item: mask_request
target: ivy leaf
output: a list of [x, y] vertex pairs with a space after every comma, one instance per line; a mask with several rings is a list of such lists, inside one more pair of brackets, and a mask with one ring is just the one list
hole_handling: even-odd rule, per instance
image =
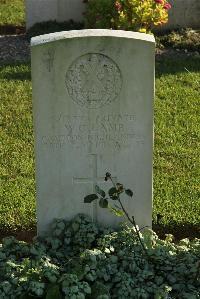
[[63, 298], [59, 289], [59, 286], [57, 285], [53, 285], [52, 287], [52, 285], [48, 288], [46, 298], [44, 299], [56, 299], [54, 298], [58, 299], [62, 299]]
[[108, 200], [105, 198], [101, 198], [99, 202], [99, 206], [102, 208], [108, 208]]
[[95, 189], [96, 193], [97, 193], [103, 197], [104, 199], [106, 195], [106, 193], [101, 189], [100, 188], [98, 185], [95, 185]]
[[98, 196], [95, 194], [89, 194], [91, 195], [86, 195], [88, 196], [84, 197], [84, 203], [90, 203], [96, 199], [98, 199]]
[[105, 285], [105, 283], [100, 282], [96, 281], [92, 286], [92, 296], [90, 297], [95, 298], [101, 297], [110, 298], [109, 292], [109, 288]]
[[109, 195], [112, 200], [117, 200], [118, 198], [118, 191], [115, 187], [111, 187], [113, 188], [109, 189], [108, 193]]
[[125, 192], [128, 196], [132, 197], [133, 195], [133, 191], [129, 189], [126, 189]]

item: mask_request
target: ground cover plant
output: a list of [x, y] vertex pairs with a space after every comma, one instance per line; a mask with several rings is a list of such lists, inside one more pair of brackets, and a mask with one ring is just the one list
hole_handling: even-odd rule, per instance
[[159, 35], [157, 34], [156, 36], [156, 40], [157, 46], [162, 48], [166, 47], [170, 47], [175, 49], [179, 49], [193, 51], [200, 51], [200, 30], [194, 30], [190, 28], [185, 28], [187, 29], [182, 29], [173, 31]]
[[136, 236], [134, 228], [123, 226], [117, 231], [97, 226], [88, 216], [78, 215], [69, 222], [60, 219], [53, 222], [48, 236], [36, 239], [30, 244], [18, 241], [14, 238], [5, 238], [0, 249], [0, 299], [27, 299], [31, 298], [58, 299], [107, 299], [112, 298], [123, 299], [127, 298], [138, 299], [189, 299], [200, 299], [200, 240], [196, 239], [190, 242], [189, 239], [183, 239], [177, 244], [172, 243], [172, 235], [167, 235], [166, 240], [160, 240], [151, 229], [139, 234], [148, 254], [147, 259]]
[[[200, 210], [199, 169], [199, 105], [199, 79], [200, 59], [189, 57], [187, 59], [167, 58], [157, 62], [156, 73], [155, 123], [154, 171], [154, 203], [153, 218], [154, 228], [162, 233], [172, 232], [179, 237], [187, 236], [191, 237], [199, 236]], [[1, 170], [0, 207], [0, 223], [1, 231], [10, 233], [19, 230], [27, 231], [35, 227], [35, 194], [33, 148], [32, 117], [30, 64], [19, 64], [17, 65], [5, 65], [0, 67], [0, 92], [1, 130]]]
[[24, 0], [0, 0], [0, 26], [5, 25], [24, 26], [25, 24], [25, 7]]

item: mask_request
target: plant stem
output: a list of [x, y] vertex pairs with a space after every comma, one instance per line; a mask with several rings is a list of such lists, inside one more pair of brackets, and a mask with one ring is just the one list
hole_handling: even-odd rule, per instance
[[[122, 203], [119, 194], [118, 196], [118, 201], [122, 209], [122, 210], [131, 224], [134, 226], [138, 239], [141, 245], [143, 250], [147, 256], [148, 258], [148, 253], [140, 236], [140, 232], [137, 228], [137, 227], [134, 216], [132, 216], [132, 220], [129, 215], [125, 209]], [[111, 174], [108, 178], [110, 179], [114, 187], [116, 188], [116, 185], [112, 178]]]
[[122, 209], [130, 223], [134, 226], [138, 239], [143, 249], [143, 250], [148, 257], [148, 253], [144, 245], [140, 236], [140, 233], [138, 229], [137, 228], [137, 227], [134, 216], [132, 216], [132, 220], [129, 215], [130, 214], [128, 214], [123, 206], [122, 202], [121, 201], [120, 197], [118, 197], [118, 202], [119, 202]]
[[197, 271], [195, 276], [195, 280], [199, 280], [198, 279], [200, 275], [200, 262], [198, 262]]

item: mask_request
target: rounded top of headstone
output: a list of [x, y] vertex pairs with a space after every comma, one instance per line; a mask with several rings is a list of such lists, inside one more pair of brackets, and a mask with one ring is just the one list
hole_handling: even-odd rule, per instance
[[154, 35], [136, 32], [119, 30], [103, 29], [86, 29], [84, 30], [79, 30], [65, 31], [46, 34], [34, 37], [31, 40], [31, 46], [35, 46], [44, 44], [61, 40], [65, 39], [69, 39], [87, 37], [112, 37], [123, 38], [139, 40], [148, 42], [155, 43]]

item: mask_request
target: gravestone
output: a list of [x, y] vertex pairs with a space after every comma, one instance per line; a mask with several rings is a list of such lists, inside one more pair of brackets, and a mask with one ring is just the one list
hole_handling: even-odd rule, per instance
[[58, 22], [73, 20], [77, 22], [83, 21], [83, 15], [85, 8], [85, 3], [81, 0], [25, 0], [26, 16], [26, 28], [28, 29], [32, 26], [37, 23], [48, 21], [52, 21], [56, 20]]
[[85, 30], [55, 33], [36, 37], [31, 40], [32, 60], [32, 75], [36, 168], [37, 206], [38, 234], [43, 234], [48, 228], [49, 223], [55, 218], [71, 219], [75, 214], [82, 213], [91, 215], [93, 219], [101, 223], [113, 226], [117, 225], [119, 219], [108, 211], [98, 207], [97, 203], [86, 205], [83, 201], [84, 196], [93, 193], [96, 183], [105, 190], [109, 189], [112, 185], [104, 180], [105, 172], [110, 172], [116, 182], [124, 183], [126, 187], [132, 189], [134, 193], [134, 198], [124, 198], [125, 205], [130, 215], [134, 215], [139, 226], [151, 225], [152, 209], [152, 162], [153, 140], [153, 108], [154, 86], [154, 37], [147, 34], [122, 31], [102, 30]]

